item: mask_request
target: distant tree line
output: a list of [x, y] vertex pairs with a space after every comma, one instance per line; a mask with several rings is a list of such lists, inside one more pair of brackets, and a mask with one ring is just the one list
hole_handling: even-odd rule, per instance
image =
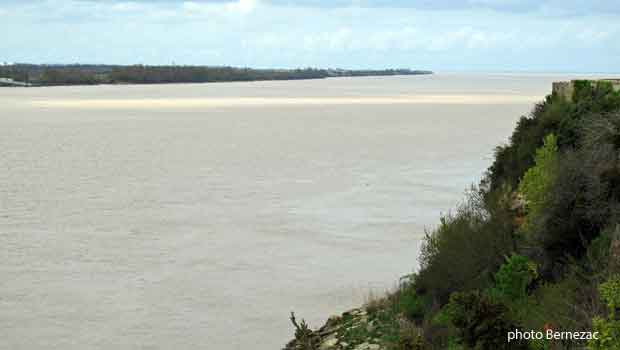
[[158, 66], [136, 65], [129, 66], [111, 65], [49, 65], [16, 64], [0, 66], [0, 78], [7, 78], [43, 86], [66, 85], [124, 84], [194, 83], [244, 81], [279, 80], [318, 79], [333, 77], [404, 75], [431, 74], [432, 72], [426, 71], [403, 69], [369, 70], [319, 69], [312, 68], [296, 69], [259, 69], [228, 67], [200, 66]]
[[117, 67], [113, 69], [109, 76], [110, 81], [116, 83], [191, 83], [214, 82], [239, 81], [276, 80], [315, 79], [328, 77], [326, 71], [317, 69], [271, 70], [262, 70], [245, 68], [223, 67], [195, 67], [173, 66], [146, 66], [138, 65], [136, 66]]

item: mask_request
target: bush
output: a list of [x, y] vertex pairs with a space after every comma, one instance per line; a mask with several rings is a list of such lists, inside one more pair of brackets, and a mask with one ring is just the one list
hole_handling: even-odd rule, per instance
[[422, 330], [414, 325], [413, 323], [405, 321], [401, 321], [399, 325], [398, 342], [393, 346], [393, 350], [421, 350], [425, 349], [424, 341], [423, 337]]
[[533, 159], [536, 149], [542, 146], [542, 140], [545, 135], [553, 132], [557, 137], [557, 145], [560, 150], [573, 149], [579, 145], [581, 136], [580, 132], [584, 118], [591, 114], [605, 114], [620, 110], [620, 92], [613, 91], [610, 82], [599, 82], [593, 86], [589, 81], [576, 82], [575, 96], [572, 103], [556, 96], [547, 96], [544, 102], [537, 104], [529, 116], [524, 116], [519, 120], [510, 140], [509, 144], [496, 148], [494, 162], [487, 172], [487, 180], [490, 184], [490, 189], [494, 190], [505, 185], [515, 189], [524, 172], [533, 165]]
[[493, 190], [499, 188], [504, 185], [514, 188], [517, 186], [518, 181], [522, 176], [526, 169], [530, 167], [533, 161], [532, 156], [539, 146], [543, 136], [541, 127], [536, 119], [530, 118], [523, 116], [518, 122], [515, 130], [512, 135], [510, 144], [497, 147], [495, 150], [495, 158], [494, 162], [487, 172], [488, 180]]
[[529, 296], [525, 302], [521, 304], [522, 308], [516, 317], [518, 317], [518, 323], [527, 329], [543, 330], [546, 326], [553, 329], [572, 330], [586, 329], [590, 326], [582, 322], [582, 310], [576, 299], [576, 289], [580, 287], [577, 280], [573, 278], [568, 278], [558, 283], [545, 283], [541, 285]]
[[495, 286], [491, 288], [490, 295], [495, 297], [508, 303], [514, 301], [518, 301], [526, 297], [528, 288], [531, 284], [538, 276], [536, 264], [532, 262], [527, 258], [523, 256], [515, 254], [506, 259], [506, 263], [501, 266], [499, 270], [495, 275]]
[[421, 320], [424, 316], [426, 312], [429, 308], [429, 302], [427, 296], [422, 296], [417, 294], [415, 289], [412, 285], [412, 287], [403, 288], [399, 293], [398, 306], [399, 311], [409, 320]]
[[[551, 185], [545, 187], [546, 193], [543, 197], [544, 205], [536, 206], [536, 211], [528, 213], [527, 224], [523, 230], [527, 233], [528, 245], [536, 251], [530, 253], [537, 261], [541, 267], [541, 272], [547, 279], [558, 278], [567, 256], [581, 258], [590, 242], [611, 222], [617, 222], [620, 218], [620, 163], [617, 156], [620, 144], [620, 115], [616, 113], [601, 115], [594, 115], [584, 118], [580, 133], [580, 149], [566, 150], [558, 157], [556, 174]], [[545, 186], [530, 186], [535, 189]], [[521, 187], [528, 188], [523, 182]]]
[[557, 139], [554, 134], [549, 134], [544, 139], [543, 146], [536, 151], [535, 160], [535, 165], [527, 170], [519, 185], [518, 190], [525, 197], [527, 214], [526, 219], [526, 226], [538, 219], [547, 204], [551, 188], [556, 180], [558, 167], [558, 154]]
[[492, 165], [487, 171], [486, 181], [490, 182], [490, 189], [495, 190], [505, 185], [515, 189], [528, 168], [533, 167], [536, 150], [542, 146], [545, 135], [556, 133], [560, 149], [565, 145], [572, 144], [579, 124], [570, 122], [567, 125], [568, 116], [573, 115], [574, 105], [562, 99], [547, 96], [544, 102], [537, 104], [529, 116], [524, 116], [519, 120], [510, 140], [509, 144], [496, 148], [494, 161]]
[[617, 276], [600, 285], [600, 292], [601, 296], [607, 304], [609, 313], [607, 320], [597, 316], [593, 321], [593, 327], [594, 331], [599, 332], [599, 339], [594, 339], [589, 342], [588, 347], [592, 350], [620, 350], [620, 276]]
[[593, 320], [593, 331], [599, 333], [599, 339], [593, 339], [589, 341], [588, 348], [592, 350], [620, 350], [620, 321], [616, 320], [608, 320], [598, 317]]
[[467, 291], [477, 289], [484, 289], [492, 284], [494, 273], [504, 261], [504, 256], [509, 255], [513, 248], [512, 224], [510, 220], [506, 220], [501, 216], [492, 216], [486, 208], [479, 191], [471, 191], [469, 197], [459, 208], [455, 214], [443, 216], [439, 228], [427, 234], [420, 255], [420, 271], [416, 280], [416, 287], [419, 294], [426, 294], [431, 296], [433, 302], [441, 306], [447, 303], [451, 293], [457, 291]]
[[609, 309], [610, 318], [616, 320], [620, 319], [620, 276], [617, 276], [602, 284], [599, 289], [601, 296], [606, 302]]
[[526, 344], [522, 344], [516, 342], [508, 344], [506, 339], [508, 332], [516, 328], [509, 317], [508, 310], [503, 304], [494, 301], [483, 294], [476, 291], [475, 292], [453, 293], [450, 298], [450, 302], [446, 307], [446, 313], [455, 329], [456, 327], [458, 338], [460, 343], [468, 348], [477, 349], [515, 349], [526, 348]]

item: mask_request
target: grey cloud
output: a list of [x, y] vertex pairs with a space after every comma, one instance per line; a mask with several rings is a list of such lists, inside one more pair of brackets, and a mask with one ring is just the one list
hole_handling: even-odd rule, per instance
[[[260, 0], [260, 2], [276, 6], [299, 7], [335, 8], [348, 7], [385, 8], [405, 8], [434, 11], [459, 10], [489, 10], [512, 13], [530, 13], [543, 11], [547, 14], [555, 15], [620, 14], [620, 7], [617, 0], [590, 0], [586, 1], [580, 0]], [[130, 3], [177, 4], [185, 2], [206, 3], [232, 3], [236, 0], [0, 0], [0, 4], [10, 4], [64, 2], [90, 2], [100, 4]]]
[[296, 7], [302, 6], [317, 7], [327, 7], [331, 8], [357, 6], [361, 7], [406, 8], [435, 11], [450, 10], [478, 10], [482, 9], [514, 13], [523, 13], [544, 11], [549, 14], [565, 15], [596, 14], [615, 14], [620, 13], [620, 8], [616, 0], [591, 0], [587, 1], [577, 0], [332, 0], [328, 1], [322, 0], [267, 0], [266, 2], [276, 5]]

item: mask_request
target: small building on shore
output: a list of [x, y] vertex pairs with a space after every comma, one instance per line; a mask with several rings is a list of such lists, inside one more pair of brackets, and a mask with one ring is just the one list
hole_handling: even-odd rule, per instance
[[0, 77], [0, 86], [18, 87], [22, 87], [31, 86], [29, 83], [16, 81], [10, 78], [4, 78]]

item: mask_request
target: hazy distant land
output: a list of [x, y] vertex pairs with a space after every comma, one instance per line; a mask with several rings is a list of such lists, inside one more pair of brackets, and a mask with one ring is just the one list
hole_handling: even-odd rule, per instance
[[320, 79], [332, 77], [376, 76], [411, 75], [432, 74], [431, 71], [404, 69], [363, 70], [305, 68], [301, 69], [260, 69], [229, 67], [201, 66], [156, 66], [134, 65], [129, 66], [119, 65], [84, 65], [78, 64], [60, 65], [6, 64], [0, 67], [0, 86], [43, 86], [76, 85], [122, 84], [196, 83], [215, 82], [250, 81], [279, 80]]

